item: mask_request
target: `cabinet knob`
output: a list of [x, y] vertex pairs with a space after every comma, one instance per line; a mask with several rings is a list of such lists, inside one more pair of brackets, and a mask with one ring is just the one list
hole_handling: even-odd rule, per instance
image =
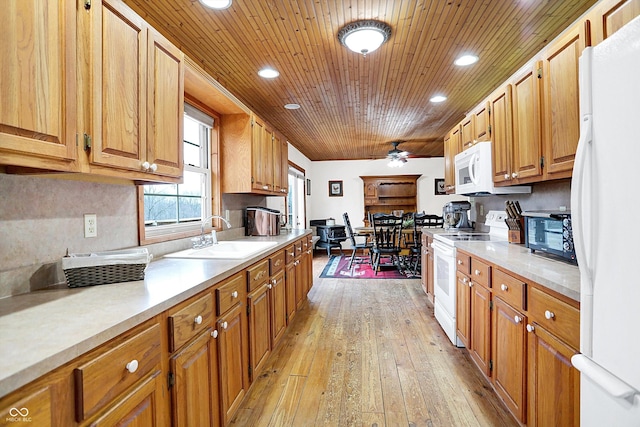
[[133, 373], [137, 371], [139, 364], [137, 360], [135, 359], [126, 364], [126, 368], [129, 373]]
[[270, 283], [267, 285], [268, 289], [272, 289], [273, 285]]
[[466, 277], [465, 276], [462, 280], [462, 282], [466, 284], [468, 281]]
[[272, 284], [275, 286], [277, 283], [277, 281], [274, 277], [274, 279], [272, 279]]
[[527, 331], [530, 333], [534, 331], [535, 329], [533, 325], [529, 324], [527, 324], [526, 327]]
[[238, 298], [238, 293], [239, 292], [236, 291], [232, 292], [231, 296], [233, 297], [231, 298]]
[[223, 322], [221, 326], [222, 326], [222, 328], [226, 330], [228, 326], [228, 324], [225, 320], [225, 322]]
[[479, 276], [481, 272], [479, 272], [481, 271], [476, 269], [474, 273], [475, 275]]
[[149, 168], [152, 172], [156, 172], [158, 168], [157, 164], [153, 163], [154, 164], [151, 164]]
[[457, 264], [460, 265], [462, 265], [462, 260], [457, 260]]
[[146, 161], [141, 164], [141, 165], [142, 170], [146, 171], [149, 170], [150, 166], [151, 166], [149, 162]]
[[511, 177], [510, 176], [507, 172], [504, 176], [504, 179], [507, 180]]
[[514, 172], [511, 174], [512, 178], [516, 178], [518, 177], [518, 173]]
[[468, 286], [471, 287], [473, 286], [473, 282], [471, 281], [469, 281]]
[[195, 317], [194, 322], [194, 323], [199, 325], [201, 324], [203, 319], [201, 315], [199, 315]]
[[516, 324], [520, 324], [522, 321], [522, 317], [521, 317], [517, 315], [514, 316], [514, 321]]
[[268, 190], [269, 189], [268, 185], [264, 185], [263, 188], [264, 190]]
[[549, 320], [554, 318], [555, 316], [556, 315], [552, 312], [548, 310], [546, 310], [545, 313], [545, 318]]
[[504, 284], [501, 284], [501, 290], [506, 292], [508, 290], [508, 286]]
[[211, 337], [215, 338], [214, 339], [218, 337], [218, 331], [219, 330], [215, 329], [211, 332]]

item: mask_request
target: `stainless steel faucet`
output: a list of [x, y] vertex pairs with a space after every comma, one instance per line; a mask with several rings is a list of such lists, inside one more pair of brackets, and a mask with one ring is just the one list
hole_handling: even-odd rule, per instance
[[[200, 239], [202, 247], [207, 246], [205, 239], [204, 233], [204, 229], [209, 220], [217, 218], [221, 219], [227, 226], [228, 228], [232, 228], [230, 222], [225, 218], [221, 216], [217, 215], [212, 215], [203, 219], [201, 223], [201, 234]], [[212, 244], [218, 244], [217, 235], [216, 230], [212, 230], [211, 234], [212, 238]]]

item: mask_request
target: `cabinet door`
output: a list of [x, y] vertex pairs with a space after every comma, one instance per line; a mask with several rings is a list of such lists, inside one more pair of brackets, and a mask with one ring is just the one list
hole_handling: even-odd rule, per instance
[[288, 142], [283, 137], [280, 141], [281, 145], [282, 145], [281, 150], [281, 192], [285, 194], [288, 192], [288, 167], [289, 169], [288, 160]]
[[248, 370], [248, 350], [246, 346], [246, 313], [244, 304], [239, 303], [225, 315], [218, 320], [217, 327], [219, 334], [218, 338], [220, 382], [222, 425], [227, 425], [239, 407], [246, 394], [249, 385]]
[[146, 161], [146, 106], [147, 47], [148, 27], [142, 18], [118, 1], [104, 0], [100, 3], [95, 2], [91, 9], [92, 19], [91, 33], [93, 37], [91, 78], [92, 82], [92, 138], [91, 159], [92, 163], [137, 171], [143, 171], [142, 163]]
[[631, 20], [640, 15], [640, 0], [601, 0], [587, 17], [591, 23], [593, 45], [597, 45], [614, 33]]
[[274, 132], [272, 135], [272, 139], [271, 143], [272, 147], [272, 173], [273, 185], [272, 190], [277, 193], [281, 193], [283, 189], [281, 168], [283, 167], [282, 162], [282, 152], [281, 154], [282, 146], [279, 136]]
[[121, 426], [158, 427], [166, 425], [163, 418], [164, 411], [161, 406], [162, 398], [162, 377], [159, 370], [135, 387], [128, 393], [117, 403], [110, 408], [89, 425], [97, 427]]
[[286, 331], [287, 321], [286, 291], [284, 269], [271, 277], [271, 296], [270, 300], [271, 308], [271, 343], [272, 349], [275, 348]]
[[492, 129], [491, 124], [490, 117], [492, 113], [492, 109], [488, 101], [482, 103], [473, 113], [474, 131], [473, 136], [474, 142], [483, 141], [491, 141]]
[[41, 388], [33, 392], [28, 395], [15, 400], [10, 397], [8, 401], [4, 401], [0, 407], [0, 426], [5, 427], [13, 425], [21, 425], [22, 420], [26, 418], [35, 425], [43, 427], [49, 427], [55, 424], [52, 415], [52, 389], [46, 385]]
[[171, 389], [173, 426], [219, 426], [219, 403], [217, 357], [217, 340], [213, 337], [215, 334], [213, 328], [208, 328], [197, 338], [170, 359], [171, 371], [174, 376], [174, 383]]
[[494, 316], [493, 340], [494, 344], [493, 351], [493, 377], [496, 390], [512, 414], [521, 422], [525, 422], [525, 362], [526, 352], [525, 348], [526, 342], [525, 320], [523, 315], [499, 298], [495, 298], [494, 303]]
[[461, 123], [461, 150], [464, 150], [472, 146], [475, 142], [474, 138], [475, 132], [475, 126], [474, 115], [470, 113]]
[[490, 294], [489, 290], [475, 283], [471, 288], [470, 297], [470, 313], [471, 318], [470, 341], [470, 354], [476, 363], [487, 377], [491, 376], [490, 358], [491, 358], [490, 336], [491, 332], [491, 321]]
[[546, 177], [550, 179], [567, 177], [571, 176], [576, 151], [579, 138], [579, 96], [578, 61], [584, 47], [584, 25], [576, 25], [559, 39], [545, 49], [543, 63], [543, 112], [544, 164]]
[[427, 275], [429, 274], [428, 257], [429, 249], [428, 244], [428, 237], [424, 232], [421, 237], [421, 280], [421, 284], [425, 294], [429, 295], [427, 284]]
[[294, 263], [296, 272], [295, 274], [296, 278], [295, 291], [296, 305], [296, 309], [299, 310], [302, 306], [304, 302], [306, 296], [306, 292], [307, 284], [306, 275], [303, 261], [301, 257], [297, 257]]
[[447, 194], [451, 194], [455, 192], [455, 155], [460, 152], [460, 143], [461, 135], [460, 128], [456, 127], [445, 137], [444, 146], [445, 168], [445, 187]]
[[76, 159], [77, 82], [76, 35], [76, 0], [49, 1], [41, 0], [5, 0], [2, 4], [3, 11], [0, 15], [0, 55], [2, 62], [0, 69], [0, 92], [2, 96], [2, 105], [0, 109], [0, 158], [2, 162], [15, 165], [60, 170], [72, 170], [71, 161]]
[[269, 284], [265, 282], [253, 292], [248, 295], [249, 325], [249, 349], [251, 370], [249, 379], [252, 381], [258, 376], [263, 364], [271, 353], [271, 324], [270, 314], [271, 304], [269, 300]]
[[542, 149], [542, 144], [540, 124], [540, 105], [538, 67], [533, 67], [514, 77], [512, 98], [513, 104], [512, 112], [513, 116], [513, 169], [511, 173], [511, 179], [521, 179], [541, 177], [542, 173], [541, 163]]
[[469, 348], [471, 327], [470, 287], [469, 278], [465, 275], [457, 271], [457, 276], [456, 295], [457, 299], [456, 306], [456, 334], [465, 347]]
[[434, 303], [434, 261], [433, 252], [430, 250], [427, 261], [428, 265], [427, 288], [427, 293], [432, 303]]
[[264, 144], [263, 140], [265, 137], [266, 132], [264, 123], [256, 118], [253, 118], [252, 125], [252, 173], [253, 181], [252, 185], [254, 189], [261, 190], [269, 190], [269, 184], [265, 179], [265, 166], [263, 149], [264, 151]]
[[183, 53], [157, 32], [150, 29], [148, 35], [148, 57], [147, 118], [148, 122], [147, 126], [146, 145], [147, 149], [146, 161], [156, 166], [155, 174], [177, 177], [182, 176], [183, 166], [183, 129], [184, 97], [184, 66]]
[[511, 85], [507, 84], [495, 92], [490, 96], [491, 114], [491, 136], [493, 148], [493, 161], [494, 173], [493, 180], [496, 184], [510, 181], [511, 177], [513, 150], [512, 149], [513, 140], [512, 101], [511, 97], [512, 89]]
[[571, 364], [570, 359], [577, 352], [539, 325], [534, 323], [528, 328], [532, 330], [528, 335], [528, 400], [529, 404], [527, 425], [531, 427], [538, 426], [580, 426], [580, 373]]
[[286, 265], [285, 274], [286, 301], [287, 319], [287, 323], [290, 324], [296, 314], [297, 309], [296, 300], [296, 284], [297, 280], [296, 273], [296, 266], [294, 262], [292, 262]]

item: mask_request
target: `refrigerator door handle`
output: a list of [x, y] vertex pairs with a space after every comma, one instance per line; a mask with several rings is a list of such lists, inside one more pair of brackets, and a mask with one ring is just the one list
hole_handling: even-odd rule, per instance
[[640, 395], [640, 391], [629, 385], [605, 369], [588, 357], [582, 354], [576, 354], [571, 358], [571, 362], [575, 368], [609, 394], [613, 397], [619, 399], [623, 399], [633, 404], [635, 396]]

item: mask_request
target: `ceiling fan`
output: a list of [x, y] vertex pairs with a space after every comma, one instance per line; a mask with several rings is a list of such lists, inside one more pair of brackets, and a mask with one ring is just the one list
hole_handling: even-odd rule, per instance
[[407, 159], [410, 154], [409, 152], [398, 149], [398, 145], [404, 141], [395, 141], [391, 143], [394, 148], [388, 151], [387, 159], [389, 160], [388, 167], [400, 167], [407, 163]]

